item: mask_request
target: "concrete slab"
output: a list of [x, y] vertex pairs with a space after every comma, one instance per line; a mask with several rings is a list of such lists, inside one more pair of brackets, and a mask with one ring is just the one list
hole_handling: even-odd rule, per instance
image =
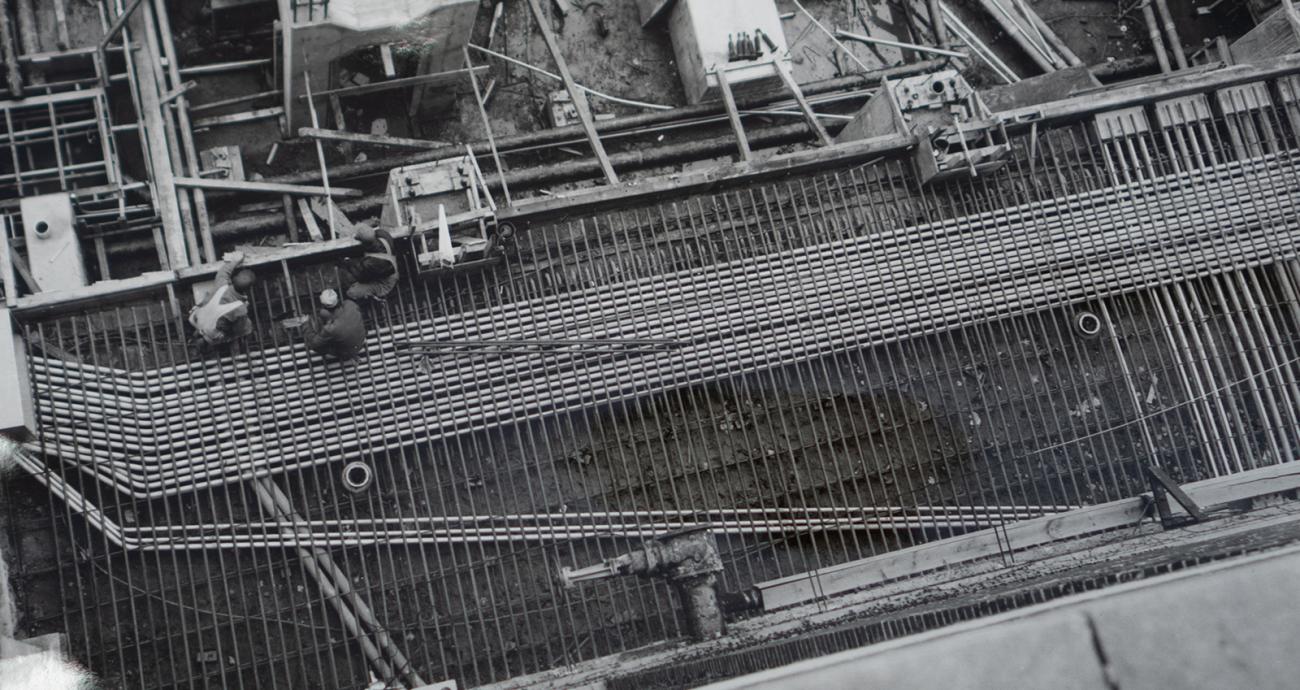
[[1223, 688], [1281, 689], [1295, 687], [1300, 673], [1300, 657], [1294, 653], [1294, 642], [1300, 634], [1300, 619], [1293, 614], [1300, 588], [1300, 546], [1284, 551], [1241, 559], [1097, 591], [956, 626], [766, 671], [710, 686], [715, 690], [791, 687], [793, 683], [821, 689], [871, 687], [916, 688], [1140, 688], [1218, 689]]
[[1101, 648], [1106, 651], [1112, 680], [1121, 688], [1180, 688], [1186, 690], [1232, 688], [1295, 688], [1300, 674], [1300, 658], [1295, 654], [1296, 640], [1300, 638], [1300, 617], [1295, 616], [1295, 606], [1300, 597], [1300, 559], [1267, 561], [1254, 567], [1230, 570], [1216, 577], [1191, 578], [1147, 591], [1140, 599], [1130, 596], [1098, 600], [1089, 606]]
[[[1066, 615], [1019, 620], [972, 634], [950, 634], [927, 638], [924, 642], [880, 645], [878, 651], [854, 650], [800, 665], [806, 686], [825, 690], [855, 690], [861, 688], [890, 688], [894, 690], [985, 690], [989, 688], [1014, 689], [1109, 690], [1102, 666], [1096, 656], [1078, 651], [1091, 648], [1091, 635], [1086, 617], [1079, 612]], [[777, 690], [792, 687], [792, 675], [756, 674], [749, 683], [739, 678], [737, 687]]]

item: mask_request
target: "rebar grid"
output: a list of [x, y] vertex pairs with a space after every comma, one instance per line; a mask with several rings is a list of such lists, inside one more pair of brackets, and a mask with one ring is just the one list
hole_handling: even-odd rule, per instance
[[[121, 686], [342, 687], [365, 683], [366, 659], [283, 546], [323, 545], [423, 676], [481, 683], [618, 651], [681, 633], [669, 592], [656, 583], [611, 580], [568, 593], [552, 580], [557, 568], [613, 556], [631, 545], [618, 537], [489, 538], [458, 544], [435, 518], [529, 517], [536, 526], [577, 525], [584, 536], [618, 527], [636, 534], [749, 509], [766, 522], [725, 536], [727, 589], [957, 534], [972, 526], [935, 520], [922, 529], [867, 529], [883, 513], [923, 519], [946, 511], [1013, 510], [1008, 517], [1127, 497], [1144, 489], [1141, 466], [1156, 462], [1184, 481], [1290, 460], [1296, 443], [1296, 393], [1295, 138], [1281, 112], [1252, 110], [1253, 131], [1227, 118], [1207, 123], [1198, 145], [1214, 156], [1188, 157], [1158, 133], [1101, 143], [1086, 125], [1059, 127], [1016, 141], [1012, 164], [999, 174], [923, 190], [902, 161], [894, 160], [531, 228], [502, 270], [405, 286], [371, 317], [374, 336], [363, 361], [325, 366], [271, 322], [337, 281], [328, 268], [259, 283], [252, 301], [257, 330], [229, 356], [193, 359], [176, 316], [162, 300], [27, 325], [41, 417], [40, 442], [39, 480], [79, 493], [83, 502], [48, 501], [55, 559], [36, 586], [52, 588], [64, 614], [34, 624], [68, 630], [77, 657]], [[621, 357], [469, 358], [419, 364], [391, 351], [391, 340], [412, 337], [513, 337], [607, 327], [704, 328], [705, 350], [684, 377], [636, 387], [687, 355]], [[274, 478], [312, 530], [263, 510], [243, 469], [226, 471], [251, 457], [265, 469], [272, 458], [296, 458], [301, 468]], [[505, 407], [494, 417], [454, 407], [492, 385], [518, 396], [531, 387], [567, 404]], [[344, 457], [370, 462], [377, 480], [363, 495], [343, 491], [337, 473]], [[154, 541], [126, 548], [112, 541], [107, 523]], [[637, 370], [636, 384], [602, 397], [594, 389], [626, 373]], [[1074, 329], [1079, 311], [1091, 312], [1103, 327], [1091, 338]], [[183, 549], [178, 534], [200, 546], [224, 539], [243, 548]], [[749, 363], [719, 360], [742, 350], [770, 354]], [[849, 245], [871, 248], [859, 263], [843, 264]], [[854, 524], [786, 523], [825, 514]], [[1131, 163], [1123, 180], [1112, 175], [1119, 152]], [[342, 438], [352, 445], [343, 454], [319, 440]], [[197, 465], [194, 485], [169, 492]], [[377, 546], [348, 540], [378, 530]], [[275, 444], [250, 457], [252, 443]]]

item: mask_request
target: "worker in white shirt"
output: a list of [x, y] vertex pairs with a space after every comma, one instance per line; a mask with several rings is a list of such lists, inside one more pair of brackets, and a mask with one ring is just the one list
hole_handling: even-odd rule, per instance
[[244, 255], [238, 251], [223, 255], [223, 263], [215, 278], [215, 289], [203, 302], [192, 309], [189, 314], [189, 322], [208, 345], [222, 345], [249, 334], [252, 330], [246, 295], [256, 281], [255, 274], [249, 269], [238, 269], [244, 260]]

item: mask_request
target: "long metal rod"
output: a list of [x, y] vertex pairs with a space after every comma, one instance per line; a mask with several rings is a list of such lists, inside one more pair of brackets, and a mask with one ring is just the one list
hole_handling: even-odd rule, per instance
[[909, 49], [932, 54], [965, 59], [970, 59], [967, 54], [947, 49], [877, 38], [837, 29], [835, 33], [837, 37], [870, 44], [877, 44]]

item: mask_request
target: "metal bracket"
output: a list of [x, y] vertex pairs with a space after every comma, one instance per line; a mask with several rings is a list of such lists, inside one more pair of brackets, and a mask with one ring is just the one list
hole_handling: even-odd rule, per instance
[[[1159, 466], [1151, 465], [1146, 468], [1151, 487], [1151, 499], [1155, 506], [1162, 525], [1166, 530], [1204, 521], [1207, 517], [1202, 508]], [[1168, 496], [1173, 496], [1174, 500], [1187, 512], [1188, 516], [1175, 516], [1170, 509]]]

